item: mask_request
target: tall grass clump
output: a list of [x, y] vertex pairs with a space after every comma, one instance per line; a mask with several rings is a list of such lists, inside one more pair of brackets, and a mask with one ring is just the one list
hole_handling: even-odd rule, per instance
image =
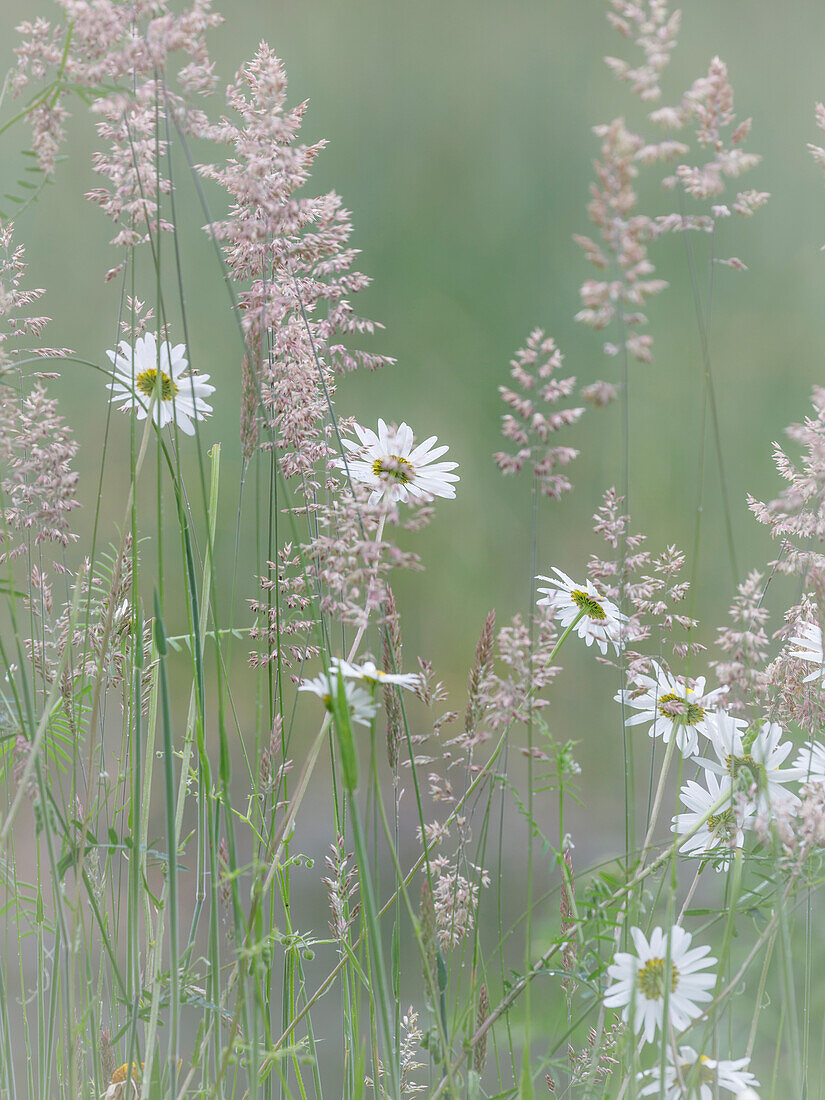
[[[354, 296], [366, 288], [347, 210], [337, 193], [315, 194], [310, 173], [325, 144], [301, 139], [306, 103], [291, 102], [283, 63], [263, 41], [222, 93], [207, 43], [223, 22], [208, 0], [57, 0], [55, 14], [22, 23], [2, 101], [5, 146], [28, 127], [27, 173], [0, 224], [0, 791], [0, 1099], [271, 1098], [443, 1097], [821, 1097], [825, 1038], [820, 886], [825, 838], [825, 518], [825, 387], [774, 457], [782, 485], [775, 500], [748, 502], [777, 549], [758, 569], [735, 539], [729, 470], [710, 324], [716, 284], [744, 270], [751, 219], [769, 198], [750, 184], [760, 165], [719, 57], [679, 95], [669, 71], [681, 20], [665, 0], [609, 0], [607, 17], [626, 48], [606, 62], [626, 91], [625, 115], [596, 126], [595, 175], [576, 238], [590, 271], [576, 320], [603, 334], [605, 380], [579, 385], [553, 336], [536, 326], [510, 361], [495, 461], [501, 474], [527, 482], [530, 507], [512, 543], [530, 599], [502, 614], [479, 601], [440, 609], [477, 625], [465, 692], [449, 692], [433, 663], [403, 642], [409, 572], [424, 568], [416, 536], [430, 522], [449, 524], [453, 497], [477, 491], [477, 470], [460, 466], [424, 424], [362, 419], [335, 396], [343, 375], [392, 365], [379, 324], [359, 314]], [[657, 249], [675, 234], [680, 246], [661, 253], [688, 270], [702, 378], [695, 484], [688, 489], [693, 544], [653, 546], [633, 525], [630, 406], [654, 354]], [[111, 309], [109, 347], [46, 347], [36, 272], [28, 271], [23, 241], [46, 188], [62, 188], [67, 219], [78, 201], [61, 176], [71, 114], [90, 115], [96, 142], [87, 197], [112, 223], [113, 263], [88, 290], [91, 310]], [[607, 857], [591, 867], [576, 852], [594, 776], [576, 761], [582, 733], [553, 716], [553, 701], [607, 693], [622, 769], [609, 779], [623, 805], [623, 827], [601, 841]], [[539, 543], [540, 518], [571, 493], [577, 425], [584, 418], [619, 418], [623, 448], [574, 561]], [[731, 609], [708, 652], [694, 612], [705, 487], [712, 471], [721, 485]], [[182, 212], [197, 211], [235, 335], [233, 359], [213, 356], [209, 335], [193, 324]], [[73, 424], [57, 400], [66, 382], [83, 387], [86, 416]], [[212, 413], [231, 407], [240, 431], [219, 439]], [[80, 450], [99, 447], [99, 474], [79, 465]], [[484, 530], [451, 535], [457, 554]], [[783, 610], [771, 622], [767, 590]]]

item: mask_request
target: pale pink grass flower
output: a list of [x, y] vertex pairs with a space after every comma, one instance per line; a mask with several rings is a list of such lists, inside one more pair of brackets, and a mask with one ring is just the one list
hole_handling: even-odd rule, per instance
[[280, 453], [283, 475], [300, 478], [301, 490], [310, 497], [318, 486], [315, 465], [331, 457], [327, 419], [337, 373], [364, 366], [371, 370], [394, 360], [361, 350], [349, 350], [345, 342], [371, 334], [380, 326], [355, 314], [351, 297], [369, 285], [370, 279], [353, 268], [357, 253], [350, 245], [351, 218], [335, 191], [311, 198], [298, 193], [308, 181], [313, 162], [326, 143], [302, 144], [299, 135], [307, 103], [287, 107], [287, 80], [283, 65], [266, 43], [261, 43], [253, 59], [241, 68], [226, 93], [232, 115], [204, 128], [203, 136], [228, 148], [225, 162], [199, 165], [200, 174], [224, 187], [231, 201], [230, 215], [205, 227], [221, 244], [233, 280], [244, 285], [237, 296], [247, 345], [247, 365], [254, 391], [260, 393], [264, 425]]
[[642, 52], [644, 59], [641, 64], [634, 66], [622, 59], [606, 56], [605, 61], [613, 73], [621, 80], [629, 84], [633, 93], [638, 95], [643, 102], [657, 101], [661, 95], [660, 83], [662, 75], [669, 63], [677, 41], [681, 18], [680, 10], [670, 12], [668, 0], [610, 0], [611, 10], [607, 12], [607, 19], [622, 36], [633, 41]]
[[573, 488], [563, 471], [577, 456], [578, 451], [568, 446], [551, 444], [551, 440], [559, 430], [575, 424], [585, 412], [584, 407], [553, 407], [573, 396], [576, 384], [576, 376], [557, 377], [564, 359], [554, 340], [539, 328], [530, 333], [525, 347], [519, 350], [510, 364], [510, 374], [519, 389], [498, 386], [502, 399], [510, 411], [502, 417], [502, 436], [516, 447], [515, 452], [498, 452], [493, 456], [502, 474], [517, 474], [527, 467], [543, 495], [556, 500]]
[[[484, 716], [484, 725], [473, 735], [477, 740], [486, 738], [485, 727], [494, 730], [528, 721], [533, 713], [547, 706], [549, 701], [541, 696], [542, 690], [549, 686], [562, 669], [553, 663], [550, 657], [558, 639], [558, 630], [554, 617], [548, 608], [539, 605], [535, 615], [532, 636], [528, 625], [520, 615], [514, 616], [510, 623], [496, 631], [495, 660], [488, 656], [478, 689], [477, 705]], [[503, 667], [498, 671], [496, 661]]]
[[762, 573], [753, 570], [739, 587], [729, 612], [730, 624], [717, 629], [717, 644], [725, 655], [725, 659], [710, 662], [719, 683], [728, 689], [724, 708], [738, 716], [755, 700], [763, 703], [767, 697], [768, 684], [767, 665], [769, 641], [765, 628], [769, 615], [767, 608], [763, 606], [765, 583]]
[[[0, 472], [0, 483], [5, 530], [0, 537], [0, 545], [5, 544], [0, 561], [26, 553], [30, 538], [34, 547], [48, 541], [66, 547], [77, 539], [70, 526], [70, 514], [81, 505], [76, 497], [78, 474], [73, 468], [78, 446], [65, 420], [57, 413], [58, 404], [55, 398], [49, 397], [42, 382], [38, 381], [32, 389], [22, 397], [5, 384], [0, 391], [0, 461], [4, 468]], [[12, 532], [17, 532], [22, 538], [15, 544]]]

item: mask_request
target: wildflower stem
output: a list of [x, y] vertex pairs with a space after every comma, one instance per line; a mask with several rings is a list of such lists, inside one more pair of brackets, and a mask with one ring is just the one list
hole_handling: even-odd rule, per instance
[[350, 802], [351, 812], [351, 823], [361, 886], [361, 894], [370, 946], [370, 957], [373, 962], [376, 981], [376, 998], [370, 997], [371, 1003], [377, 998], [389, 1065], [389, 1074], [392, 1086], [391, 1096], [400, 1096], [400, 1069], [398, 1052], [394, 1047], [395, 1032], [391, 1008], [390, 989], [387, 979], [381, 941], [379, 921], [380, 915], [376, 909], [368, 851], [361, 821], [360, 809], [352, 791]]
[[701, 862], [695, 874], [684, 900], [683, 904], [678, 917], [675, 923], [680, 926], [687, 911], [688, 906], [692, 899], [699, 882], [700, 876], [704, 865]]
[[[684, 232], [682, 236], [685, 247], [692, 289], [694, 307], [700, 338], [703, 383], [702, 400], [702, 435], [700, 439], [700, 479], [698, 490], [695, 557], [698, 561], [698, 549], [699, 529], [702, 506], [704, 450], [705, 444], [705, 406], [709, 405], [711, 416], [723, 505], [726, 537], [729, 559], [734, 585], [740, 580], [731, 519], [731, 510], [728, 498], [728, 488], [714, 382], [712, 373], [709, 340], [709, 325], [712, 294], [712, 278], [708, 293], [707, 318], [703, 317], [691, 234]], [[684, 200], [681, 190], [678, 197], [683, 208]], [[713, 237], [711, 237], [711, 250], [713, 245]], [[712, 262], [710, 268], [712, 274]]]
[[[379, 565], [379, 558], [377, 553], [374, 570], [368, 582], [368, 591], [363, 622], [359, 626], [348, 655], [347, 660], [352, 661], [356, 654], [367, 627], [373, 586], [375, 582]], [[383, 512], [380, 517], [378, 524], [374, 541], [376, 547], [380, 546], [387, 514]]]
[[663, 797], [666, 782], [676, 745], [676, 731], [674, 730], [667, 746], [660, 774], [646, 835], [644, 840], [639, 863], [644, 864], [651, 843], [654, 830], [657, 823]]
[[[534, 860], [533, 838], [534, 822], [534, 759], [533, 750], [534, 730], [532, 698], [528, 703], [527, 732], [527, 859], [525, 950], [525, 970], [529, 967], [533, 949], [533, 933], [532, 929]], [[529, 622], [529, 659], [532, 666], [535, 643], [535, 600], [533, 595], [536, 573], [538, 505], [538, 491], [537, 478], [534, 473], [531, 485], [531, 512]], [[531, 1051], [531, 991], [528, 986], [525, 997], [525, 1031], [522, 1060], [522, 1080], [528, 1082], [528, 1092], [533, 1092], [529, 1082]], [[562, 795], [560, 791], [559, 798], [561, 803]]]
[[751, 1057], [756, 1039], [758, 1021], [763, 1005], [765, 988], [776, 937], [775, 929], [767, 943], [760, 977], [754, 1001], [754, 1011], [747, 1045], [745, 1051], [747, 1058]]
[[578, 613], [576, 617], [563, 632], [556, 643], [548, 659], [548, 663], [551, 663], [558, 653], [567, 638], [585, 614], [584, 609]]
[[180, 973], [178, 931], [178, 855], [175, 835], [174, 765], [172, 727], [166, 662], [167, 650], [164, 633], [163, 616], [159, 593], [156, 588], [154, 596], [155, 622], [154, 626], [156, 645], [159, 656], [159, 676], [161, 699], [164, 767], [164, 797], [166, 817], [167, 845], [167, 881], [169, 904], [169, 916], [168, 920], [171, 1009], [169, 1051], [170, 1086], [174, 1088], [178, 1054], [178, 1031], [180, 1011]]

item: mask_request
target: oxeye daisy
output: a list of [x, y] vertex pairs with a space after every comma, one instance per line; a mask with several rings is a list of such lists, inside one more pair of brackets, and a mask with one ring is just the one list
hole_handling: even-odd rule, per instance
[[680, 836], [692, 831], [699, 822], [704, 822], [693, 835], [679, 848], [682, 854], [721, 856], [716, 863], [716, 870], [721, 871], [728, 867], [733, 849], [742, 847], [744, 840], [744, 832], [753, 818], [753, 808], [735, 797], [729, 778], [720, 779], [712, 772], [704, 772], [706, 787], [692, 780], [683, 785], [680, 792], [681, 803], [690, 811], [673, 817], [672, 831]]
[[[350, 680], [344, 680], [344, 688], [352, 722], [368, 726], [377, 712], [378, 707], [369, 694]], [[332, 699], [337, 690], [337, 677], [333, 674], [328, 675], [323, 673], [315, 678], [302, 681], [298, 690], [312, 692], [320, 698], [328, 710], [332, 711]]]
[[607, 653], [608, 643], [613, 645], [617, 654], [624, 644], [622, 630], [627, 618], [614, 603], [600, 593], [589, 579], [583, 584], [578, 584], [558, 568], [552, 567], [556, 577], [538, 576], [536, 580], [547, 581], [552, 587], [539, 587], [538, 592], [545, 594], [536, 602], [541, 606], [548, 606], [564, 631], [581, 615], [574, 629], [589, 647], [595, 642], [603, 655]]
[[129, 1096], [137, 1097], [140, 1092], [140, 1071], [143, 1065], [125, 1063], [116, 1069], [113, 1073], [106, 1091], [102, 1095], [101, 1100], [125, 1100]]
[[433, 435], [414, 447], [415, 438], [410, 427], [405, 422], [396, 428], [379, 419], [377, 433], [356, 423], [352, 426], [359, 440], [343, 439], [342, 443], [348, 452], [346, 459], [337, 459], [334, 464], [341, 469], [345, 469], [353, 480], [371, 487], [370, 503], [374, 503], [382, 499], [409, 503], [430, 501], [435, 497], [454, 498], [458, 475], [452, 472], [459, 464], [452, 461], [440, 462], [436, 461], [450, 449], [445, 445], [435, 447], [438, 438]]
[[805, 743], [791, 767], [798, 773], [799, 782], [825, 782], [825, 746], [815, 740]]
[[675, 924], [666, 935], [660, 926], [654, 929], [649, 941], [639, 927], [630, 928], [636, 953], [617, 952], [607, 972], [613, 983], [604, 994], [603, 1001], [607, 1008], [623, 1008], [622, 1019], [631, 1024], [636, 1032], [644, 1031], [644, 1042], [652, 1042], [657, 1029], [662, 1029], [666, 1002], [669, 1024], [679, 1032], [702, 1013], [699, 1004], [712, 1000], [711, 990], [716, 980], [714, 975], [699, 972], [716, 965], [717, 960], [709, 955], [710, 948], [706, 946], [691, 948], [691, 935]]
[[799, 627], [799, 633], [791, 639], [791, 644], [800, 647], [789, 655], [793, 658], [819, 666], [804, 678], [803, 682], [808, 682], [818, 678], [825, 683], [825, 655], [823, 651], [823, 640], [821, 628], [817, 625], [812, 623], [802, 623]]
[[724, 689], [718, 689], [705, 693], [705, 680], [702, 676], [692, 682], [675, 675], [653, 662], [654, 677], [640, 674], [634, 678], [634, 687], [622, 690], [615, 696], [615, 700], [626, 704], [639, 712], [626, 720], [626, 725], [649, 724], [650, 737], [661, 737], [666, 744], [674, 737], [678, 749], [684, 756], [693, 756], [698, 750], [698, 733], [703, 732], [708, 710], [719, 705], [724, 696]]
[[757, 806], [762, 811], [781, 806], [787, 811], [795, 809], [800, 801], [796, 794], [786, 789], [786, 784], [799, 780], [800, 774], [796, 767], [784, 769], [781, 766], [794, 747], [790, 741], [781, 741], [785, 731], [776, 723], [765, 721], [755, 736], [743, 736], [743, 722], [721, 711], [708, 715], [705, 732], [715, 752], [717, 760], [701, 758], [697, 761], [710, 772], [727, 776], [730, 782], [741, 789], [748, 790], [755, 784], [757, 789]]
[[364, 683], [372, 690], [377, 685], [391, 684], [411, 690], [415, 690], [420, 685], [421, 677], [417, 674], [387, 673], [380, 669], [371, 661], [367, 661], [362, 664], [351, 663], [341, 658], [332, 658], [331, 663], [334, 669], [339, 670], [343, 676]]
[[186, 435], [193, 435], [195, 430], [193, 420], [204, 420], [213, 410], [205, 399], [214, 392], [215, 387], [208, 383], [209, 375], [185, 374], [188, 365], [183, 344], [171, 346], [167, 340], [158, 345], [153, 332], [137, 338], [133, 347], [125, 340], [120, 342], [117, 350], [106, 352], [113, 365], [113, 381], [107, 385], [112, 392], [111, 401], [119, 405], [123, 412], [134, 408], [138, 420], [145, 420], [151, 408], [153, 422], [160, 428], [174, 422]]
[[690, 1046], [679, 1047], [678, 1058], [674, 1061], [672, 1049], [668, 1046], [666, 1050], [668, 1064], [665, 1068], [665, 1091], [661, 1092], [661, 1070], [659, 1064], [638, 1076], [639, 1083], [646, 1083], [639, 1091], [638, 1096], [660, 1096], [667, 1100], [715, 1100], [717, 1089], [723, 1089], [738, 1096], [744, 1091], [760, 1084], [754, 1075], [746, 1069], [750, 1059], [719, 1060], [700, 1055]]

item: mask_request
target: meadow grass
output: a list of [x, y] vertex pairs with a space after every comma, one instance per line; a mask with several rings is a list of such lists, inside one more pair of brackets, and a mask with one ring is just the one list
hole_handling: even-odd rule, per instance
[[[305, 104], [290, 103], [283, 64], [264, 42], [221, 96], [207, 44], [221, 22], [209, 4], [58, 0], [58, 19], [24, 24], [3, 98], [3, 142], [31, 127], [30, 170], [0, 226], [2, 595], [0, 1097], [403, 1097], [622, 1097], [819, 1096], [825, 1041], [816, 920], [825, 829], [823, 682], [825, 391], [814, 391], [812, 415], [788, 430], [799, 460], [773, 448], [783, 487], [775, 500], [749, 507], [778, 543], [774, 561], [742, 577], [711, 337], [715, 283], [746, 266], [721, 250], [730, 218], [742, 243], [768, 195], [739, 182], [759, 165], [721, 60], [663, 107], [681, 17], [663, 0], [609, 0], [607, 14], [629, 57], [606, 59], [628, 98], [639, 97], [645, 128], [637, 133], [620, 117], [594, 129], [598, 149], [587, 211], [592, 236], [576, 236], [590, 269], [577, 317], [601, 342], [612, 381], [579, 386], [553, 336], [534, 328], [502, 377], [502, 438], [494, 457], [502, 475], [529, 481], [523, 606], [498, 618], [484, 602], [441, 610], [483, 622], [464, 697], [451, 698], [430, 661], [404, 646], [397, 577], [422, 568], [415, 537], [475, 481], [423, 425], [365, 424], [335, 397], [342, 375], [388, 367], [379, 324], [356, 314], [352, 299], [370, 283], [356, 268], [349, 214], [336, 192], [314, 195], [309, 177], [324, 144], [300, 141]], [[632, 525], [631, 399], [655, 353], [648, 303], [668, 288], [653, 266], [659, 242], [676, 234], [684, 247], [703, 374], [689, 557], [672, 544], [652, 549]], [[101, 147], [92, 164], [102, 183], [87, 196], [113, 221], [119, 306], [108, 350], [48, 348], [22, 243], [46, 185], [58, 187], [68, 111], [89, 111]], [[579, 865], [570, 806], [588, 806], [588, 774], [576, 761], [579, 734], [553, 719], [553, 698], [590, 694], [600, 680], [610, 691], [623, 768], [612, 780], [625, 820], [596, 866]], [[584, 417], [620, 418], [623, 450], [594, 519], [588, 559], [544, 560], [539, 523], [574, 487], [577, 424]], [[237, 363], [215, 365], [190, 321], [180, 213], [197, 206], [237, 331]], [[732, 607], [713, 654], [704, 651], [695, 617], [704, 503], [712, 470], [723, 498]], [[98, 478], [76, 473], [84, 426], [64, 420], [49, 384], [70, 371], [89, 381], [89, 407], [106, 416]], [[239, 438], [214, 440], [211, 413], [227, 403], [238, 410]], [[647, 214], [638, 201], [642, 172], [664, 185], [663, 213]], [[129, 471], [124, 496], [104, 502], [104, 472], [114, 463]], [[785, 622], [769, 630], [765, 593], [785, 582]], [[584, 679], [565, 668], [576, 646], [588, 656]], [[454, 550], [486, 533], [455, 531]], [[255, 578], [239, 571], [254, 546]], [[92, 516], [76, 533], [77, 508]]]

